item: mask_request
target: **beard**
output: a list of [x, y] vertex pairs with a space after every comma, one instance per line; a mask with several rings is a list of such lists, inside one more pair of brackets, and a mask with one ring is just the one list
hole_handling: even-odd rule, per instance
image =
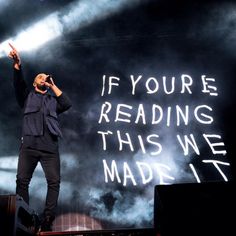
[[39, 85], [41, 84], [37, 85], [37, 88], [42, 91], [45, 91], [49, 88], [47, 86], [43, 85]]

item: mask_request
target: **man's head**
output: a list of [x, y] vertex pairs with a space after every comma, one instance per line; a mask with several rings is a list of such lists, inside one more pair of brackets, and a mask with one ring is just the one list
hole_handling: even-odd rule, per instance
[[33, 85], [34, 86], [36, 91], [40, 90], [40, 91], [44, 92], [47, 91], [47, 87], [45, 85], [46, 79], [48, 76], [47, 74], [41, 73], [37, 75], [34, 80]]

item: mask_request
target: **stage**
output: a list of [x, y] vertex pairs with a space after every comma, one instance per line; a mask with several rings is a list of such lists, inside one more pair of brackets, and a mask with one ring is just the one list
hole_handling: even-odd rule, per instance
[[[235, 207], [235, 201], [236, 197], [234, 189], [235, 187], [235, 182], [213, 182], [207, 183], [195, 184], [191, 183], [168, 185], [158, 185], [155, 187], [154, 222], [154, 226], [149, 228], [132, 228], [81, 230], [69, 230], [57, 231], [55, 226], [51, 232], [40, 232], [40, 226], [39, 219], [36, 212], [27, 205], [19, 195], [4, 195], [0, 196], [1, 200], [0, 207], [0, 221], [3, 223], [0, 229], [1, 235], [14, 236], [40, 235], [44, 236], [49, 235], [74, 235], [87, 236], [91, 235], [98, 236], [155, 236], [159, 235], [164, 236], [170, 236], [181, 231], [181, 235], [202, 235], [222, 235], [227, 236], [234, 231], [235, 222], [232, 218], [226, 217], [233, 215]], [[61, 227], [74, 223], [73, 214], [67, 220], [61, 221]], [[124, 213], [123, 218], [127, 217]], [[81, 223], [77, 222], [80, 227]]]
[[46, 236], [52, 235], [57, 236], [61, 235], [65, 235], [72, 236], [72, 235], [79, 236], [119, 236], [158, 236], [153, 229], [149, 228], [151, 229], [130, 229], [106, 230], [102, 230], [84, 231], [80, 231], [62, 232], [42, 232], [35, 235], [39, 235]]

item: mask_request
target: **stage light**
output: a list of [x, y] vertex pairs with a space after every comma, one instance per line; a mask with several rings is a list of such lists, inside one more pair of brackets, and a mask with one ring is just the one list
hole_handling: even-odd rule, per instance
[[37, 23], [27, 29], [23, 31], [15, 38], [14, 43], [19, 50], [22, 51], [27, 51], [35, 49], [39, 47], [45, 43], [61, 35], [62, 31], [62, 26], [60, 23], [59, 18], [57, 13], [53, 13]]
[[9, 54], [10, 48], [8, 44], [10, 41], [19, 51], [28, 51], [36, 49], [40, 47], [44, 44], [60, 36], [64, 33], [68, 33], [77, 30], [82, 27], [88, 26], [94, 22], [105, 18], [112, 14], [116, 13], [127, 7], [134, 7], [136, 2], [137, 3], [141, 1], [137, 0], [129, 0], [131, 1], [123, 0], [116, 1], [110, 0], [102, 0], [98, 1], [88, 0], [82, 0], [71, 4], [66, 8], [60, 11], [52, 13], [45, 18], [22, 31], [16, 36], [6, 40], [0, 44], [0, 58]]
[[7, 40], [0, 44], [0, 57], [2, 57], [9, 53], [10, 48], [8, 44], [9, 42], [13, 44], [19, 51], [29, 51], [35, 49], [39, 47], [45, 43], [61, 35], [62, 31], [62, 24], [61, 26], [59, 19], [57, 11], [56, 13], [51, 14], [42, 20], [38, 22], [32, 26], [20, 32], [19, 35], [12, 39], [12, 38]]

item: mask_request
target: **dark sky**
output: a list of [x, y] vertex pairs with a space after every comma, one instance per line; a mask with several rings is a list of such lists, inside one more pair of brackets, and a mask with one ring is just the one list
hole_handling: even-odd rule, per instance
[[[42, 0], [0, 1], [0, 42], [16, 37], [19, 33], [54, 12], [58, 12], [59, 19], [63, 22], [64, 16], [80, 2], [84, 3], [90, 9], [86, 19], [79, 25], [80, 18], [85, 18], [84, 12], [74, 18], [71, 25], [63, 28], [61, 35], [34, 50], [21, 52], [22, 65], [26, 79], [30, 87], [34, 77], [39, 73], [43, 72], [52, 74], [55, 82], [72, 100], [73, 107], [60, 117], [64, 136], [60, 143], [63, 173], [61, 200], [63, 207], [68, 210], [67, 200], [76, 199], [79, 211], [107, 222], [105, 227], [122, 226], [150, 226], [152, 222], [153, 191], [154, 186], [161, 183], [160, 166], [166, 174], [163, 181], [168, 183], [197, 182], [188, 164], [193, 164], [202, 182], [209, 181], [223, 181], [222, 177], [212, 164], [205, 164], [203, 160], [215, 160], [230, 163], [231, 167], [225, 165], [219, 166], [230, 180], [235, 174], [235, 93], [234, 88], [236, 51], [236, 4], [232, 1], [186, 1], [148, 0], [132, 1], [115, 6], [113, 1], [105, 1], [96, 15], [96, 4], [92, 4], [88, 1], [56, 1]], [[12, 84], [12, 62], [3, 55], [0, 59], [0, 98], [2, 102], [0, 109], [0, 160], [17, 157], [21, 130], [22, 113], [15, 100]], [[226, 156], [213, 154], [202, 134], [211, 134], [220, 135], [222, 141], [227, 152]], [[193, 111], [196, 107], [203, 104], [208, 105], [212, 110], [213, 123], [208, 125], [198, 123]], [[190, 135], [194, 135], [200, 154], [196, 154], [192, 148], [187, 157], [183, 156], [183, 150], [176, 136]], [[105, 183], [103, 159], [110, 165], [112, 160], [116, 161], [120, 175], [121, 183], [116, 180]], [[111, 93], [101, 96], [103, 75], [119, 77], [119, 87], [114, 86]], [[202, 93], [202, 75], [215, 79], [218, 96], [211, 96]], [[176, 105], [182, 107], [189, 106], [189, 123], [176, 126], [175, 110]], [[131, 114], [130, 122], [115, 122], [115, 114], [117, 103], [133, 107], [122, 110]], [[152, 180], [144, 185], [136, 162], [145, 162], [152, 171]], [[181, 77], [185, 73], [193, 78], [192, 93], [181, 93]], [[152, 125], [152, 104], [158, 104], [163, 110], [163, 120], [157, 125]], [[112, 105], [109, 115], [110, 121], [98, 123], [102, 106], [106, 101]], [[168, 81], [175, 77], [175, 91], [168, 95], [164, 94], [162, 79], [165, 75]], [[124, 145], [123, 150], [119, 152], [118, 130], [124, 140], [128, 132], [135, 150], [130, 151], [130, 146]], [[154, 94], [147, 94], [147, 80], [153, 76], [159, 84], [159, 91]], [[152, 143], [147, 137], [152, 134], [159, 135], [158, 140], [162, 145], [162, 152], [157, 156], [149, 154], [157, 149], [157, 145]], [[139, 104], [143, 104], [147, 124], [141, 122], [135, 123]], [[109, 130], [112, 134], [107, 140], [107, 151], [102, 150], [102, 137], [96, 132]], [[137, 85], [135, 95], [131, 95], [132, 87], [130, 74], [137, 78], [142, 74], [142, 78]], [[129, 221], [117, 221], [116, 216], [120, 216], [125, 209], [131, 209], [126, 211]], [[5, 169], [4, 165], [0, 163], [0, 175], [4, 176], [8, 172], [14, 173], [15, 169]], [[168, 106], [173, 109], [169, 128], [166, 124]], [[146, 153], [144, 154], [138, 137], [142, 138]], [[15, 191], [1, 185], [2, 192]], [[140, 205], [147, 211], [136, 211]], [[155, 87], [154, 79], [149, 84], [151, 88]], [[48, 36], [41, 32], [42, 40]], [[127, 186], [123, 186], [126, 174]], [[38, 195], [33, 198], [38, 200]]]

